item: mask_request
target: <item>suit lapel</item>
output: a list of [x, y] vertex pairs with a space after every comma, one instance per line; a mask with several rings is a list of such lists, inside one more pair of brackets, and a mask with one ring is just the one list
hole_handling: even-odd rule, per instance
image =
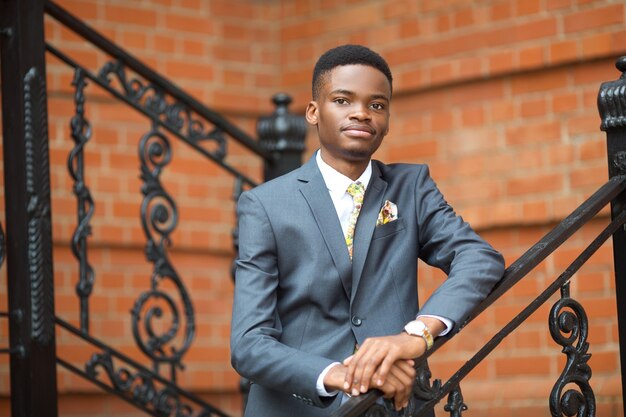
[[301, 181], [300, 191], [309, 205], [321, 233], [331, 255], [336, 268], [347, 296], [350, 297], [352, 284], [351, 270], [351, 266], [347, 249], [339, 220], [327, 188], [313, 156], [300, 170], [299, 181]]
[[352, 266], [352, 277], [351, 300], [353, 300], [357, 290], [364, 266], [375, 227], [379, 212], [383, 204], [383, 200], [387, 186], [387, 182], [381, 178], [380, 169], [376, 163], [372, 160], [372, 177], [366, 191], [362, 209], [357, 222], [354, 239]]

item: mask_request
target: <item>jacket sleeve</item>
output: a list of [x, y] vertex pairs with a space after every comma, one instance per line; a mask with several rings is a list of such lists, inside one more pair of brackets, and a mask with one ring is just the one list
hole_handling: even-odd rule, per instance
[[458, 215], [446, 201], [429, 174], [428, 167], [424, 168], [417, 178], [415, 191], [420, 251], [420, 258], [430, 265], [440, 268], [449, 276], [435, 291], [424, 304], [419, 314], [442, 316], [451, 319], [454, 323], [453, 333], [462, 325], [473, 308], [482, 301], [501, 278], [504, 271], [504, 261], [502, 256], [486, 242]]
[[323, 407], [330, 405], [335, 397], [320, 397], [317, 392], [316, 383], [321, 372], [334, 361], [330, 359], [317, 356], [288, 346], [280, 342], [282, 326], [277, 309], [277, 301], [280, 276], [278, 266], [278, 258], [276, 240], [269, 217], [261, 201], [251, 190], [241, 195], [237, 208], [239, 223], [239, 250], [236, 262], [235, 289], [231, 327], [231, 363], [239, 374], [262, 386], [291, 394], [295, 398], [308, 404]]

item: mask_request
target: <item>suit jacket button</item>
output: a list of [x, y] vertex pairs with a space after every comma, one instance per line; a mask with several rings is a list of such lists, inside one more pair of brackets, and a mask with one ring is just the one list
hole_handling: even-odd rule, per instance
[[357, 316], [353, 316], [351, 321], [353, 325], [357, 327], [361, 326], [362, 322], [362, 319]]

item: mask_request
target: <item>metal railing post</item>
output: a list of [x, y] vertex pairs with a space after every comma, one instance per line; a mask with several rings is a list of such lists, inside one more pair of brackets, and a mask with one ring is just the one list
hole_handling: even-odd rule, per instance
[[[607, 133], [607, 150], [609, 173], [610, 178], [626, 175], [626, 57], [621, 57], [616, 64], [617, 69], [622, 73], [619, 80], [603, 83], [600, 89], [598, 97], [598, 108], [602, 120], [601, 129]], [[616, 291], [616, 297], [618, 316], [618, 330], [621, 370], [622, 392], [622, 407], [626, 408], [626, 255], [626, 229], [622, 226], [613, 236], [613, 245]], [[623, 192], [611, 201], [611, 215], [613, 220], [620, 213], [626, 209], [626, 193]]]
[[51, 221], [46, 80], [44, 38], [44, 0], [5, 0], [0, 3], [0, 53], [1, 71], [6, 224], [9, 313], [11, 408], [12, 417], [57, 417], [56, 355], [55, 343]]
[[289, 113], [288, 107], [292, 100], [287, 94], [278, 93], [272, 99], [277, 108], [272, 115], [259, 118], [257, 126], [257, 133], [262, 147], [277, 156], [274, 162], [266, 160], [264, 170], [264, 180], [268, 181], [295, 169], [302, 165], [302, 155], [305, 149], [305, 140], [307, 129], [306, 121], [303, 116], [299, 116]]

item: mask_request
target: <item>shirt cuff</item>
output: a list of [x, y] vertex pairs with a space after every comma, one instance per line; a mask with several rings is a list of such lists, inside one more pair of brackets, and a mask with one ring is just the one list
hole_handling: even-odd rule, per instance
[[320, 397], [331, 397], [337, 395], [339, 391], [337, 390], [330, 392], [327, 391], [324, 385], [324, 379], [326, 375], [330, 370], [333, 366], [340, 364], [339, 362], [334, 362], [327, 366], [320, 374], [317, 380], [316, 387], [318, 393]]
[[444, 336], [450, 332], [453, 327], [453, 322], [449, 319], [440, 316], [434, 315], [419, 315], [415, 318], [418, 319], [421, 317], [425, 317], [434, 318], [439, 320], [445, 324], [446, 328], [438, 335], [440, 336]]

